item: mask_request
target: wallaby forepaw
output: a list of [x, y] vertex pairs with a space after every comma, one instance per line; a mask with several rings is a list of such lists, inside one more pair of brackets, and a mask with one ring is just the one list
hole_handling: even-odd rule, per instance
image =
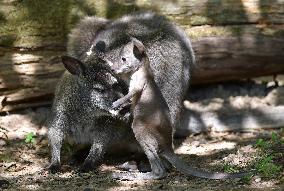
[[118, 168], [125, 171], [125, 170], [128, 171], [133, 171], [138, 170], [138, 166], [136, 162], [134, 161], [128, 161], [124, 163], [119, 165]]
[[118, 110], [112, 109], [114, 110], [109, 110], [110, 113], [114, 116], [118, 116], [120, 110]]
[[96, 167], [96, 165], [92, 162], [86, 162], [86, 160], [80, 168], [79, 167], [79, 172], [85, 173], [88, 172], [93, 171]]
[[60, 172], [60, 164], [52, 164], [48, 167], [48, 171], [53, 174]]

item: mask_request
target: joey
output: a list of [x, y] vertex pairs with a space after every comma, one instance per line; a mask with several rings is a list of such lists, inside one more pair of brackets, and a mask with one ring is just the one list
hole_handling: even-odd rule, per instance
[[144, 173], [131, 172], [127, 173], [118, 173], [114, 174], [114, 178], [131, 180], [158, 179], [166, 177], [166, 168], [164, 160], [168, 161], [172, 165], [179, 171], [185, 174], [203, 178], [216, 179], [235, 178], [247, 175], [247, 173], [236, 173], [232, 174], [222, 173], [213, 173], [200, 170], [191, 167], [184, 162], [174, 153], [172, 141], [173, 141], [173, 130], [170, 117], [170, 112], [166, 102], [154, 79], [154, 76], [150, 66], [148, 57], [144, 46], [142, 42], [132, 37], [132, 41], [125, 45], [120, 54], [120, 59], [116, 62], [111, 64], [111, 68], [118, 74], [129, 75], [129, 89], [128, 94], [119, 99], [112, 104], [113, 108], [117, 108], [131, 100], [133, 119], [131, 127], [137, 140], [145, 153], [151, 165], [151, 171]]

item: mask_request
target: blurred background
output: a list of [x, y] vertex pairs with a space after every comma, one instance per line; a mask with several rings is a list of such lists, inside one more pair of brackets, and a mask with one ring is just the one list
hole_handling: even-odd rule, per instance
[[[191, 125], [191, 131], [196, 132], [210, 128], [215, 128], [215, 130], [266, 127], [279, 127], [284, 125], [284, 109], [276, 106], [283, 104], [283, 78], [280, 74], [284, 73], [284, 1], [280, 0], [198, 0], [191, 1], [179, 0], [60, 0], [0, 0], [0, 112], [3, 113], [33, 107], [50, 106], [56, 84], [64, 70], [59, 57], [65, 53], [68, 34], [74, 25], [84, 16], [91, 15], [113, 19], [132, 12], [144, 10], [153, 11], [165, 16], [185, 30], [192, 42], [197, 58], [197, 64], [193, 68], [192, 74], [191, 89], [185, 104], [190, 112], [184, 120], [183, 127], [187, 130]], [[232, 80], [239, 82], [231, 85]], [[203, 108], [198, 108], [201, 104]]]

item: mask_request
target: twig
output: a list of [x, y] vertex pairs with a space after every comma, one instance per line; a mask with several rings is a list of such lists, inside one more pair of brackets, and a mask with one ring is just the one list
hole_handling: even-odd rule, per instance
[[5, 168], [5, 170], [8, 170], [13, 167], [16, 166], [16, 163], [12, 163], [12, 164]]
[[0, 125], [0, 129], [5, 131], [9, 132], [9, 130]]
[[[5, 128], [1, 126], [0, 127], [0, 132], [4, 134], [7, 141], [9, 139], [7, 134], [5, 133], [8, 132], [10, 131]], [[3, 130], [3, 131], [2, 132], [2, 130]], [[4, 132], [5, 131], [7, 132]], [[4, 138], [3, 137], [3, 139], [4, 139]]]

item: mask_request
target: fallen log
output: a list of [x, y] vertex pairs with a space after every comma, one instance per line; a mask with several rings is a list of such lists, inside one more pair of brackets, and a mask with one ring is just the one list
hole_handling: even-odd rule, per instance
[[284, 73], [284, 39], [267, 37], [263, 36], [260, 38], [253, 36], [244, 36], [240, 37], [208, 37], [193, 41], [193, 46], [197, 56], [197, 62], [192, 71], [192, 84], [200, 84], [217, 82], [241, 79], [245, 79], [262, 76], [282, 74]]
[[94, 3], [87, 1], [50, 1], [44, 0], [40, 1], [34, 0], [28, 1], [6, 0], [0, 2], [0, 112], [4, 112], [27, 107], [45, 105], [51, 101], [56, 84], [64, 69], [60, 61], [60, 56], [65, 53], [66, 36], [80, 17], [93, 14], [103, 17], [115, 18], [132, 11], [143, 10], [151, 10], [166, 16], [175, 23], [183, 28], [192, 40], [193, 47], [196, 53], [197, 63], [192, 72], [192, 84], [201, 84], [254, 77], [280, 74], [284, 74], [284, 8], [284, 3], [280, 1], [262, 1], [254, 0], [232, 1], [211, 1], [207, 0], [197, 1], [170, 0], [130, 1], [109, 1], [99, 0]]
[[265, 84], [258, 84], [251, 82], [232, 83], [227, 84], [206, 86], [191, 90], [186, 101], [183, 102], [186, 109], [181, 121], [181, 125], [177, 128], [177, 136], [180, 137], [189, 135], [191, 133], [197, 133], [209, 131], [223, 132], [230, 131], [256, 131], [262, 129], [272, 129], [279, 128], [284, 126], [284, 86], [267, 88]]
[[186, 115], [187, 116], [183, 123], [181, 127], [177, 129], [177, 137], [185, 137], [192, 133], [197, 133], [210, 131], [219, 132], [224, 132], [235, 131], [246, 132], [257, 131], [263, 129], [275, 129], [284, 126], [284, 120], [283, 116], [284, 112], [284, 106], [269, 106], [260, 108], [252, 109], [235, 109], [223, 111], [212, 111], [200, 112], [189, 109], [187, 110]]

